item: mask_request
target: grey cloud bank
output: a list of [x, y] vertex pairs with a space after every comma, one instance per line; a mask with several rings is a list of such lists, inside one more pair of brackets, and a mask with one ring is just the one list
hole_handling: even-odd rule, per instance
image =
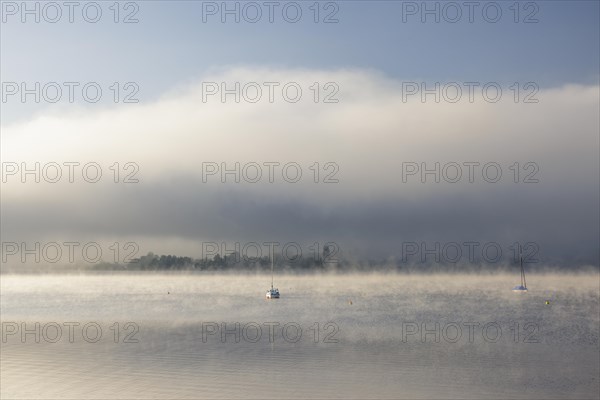
[[[499, 103], [462, 100], [456, 103], [422, 101], [418, 96], [404, 102], [400, 90], [402, 83], [371, 71], [349, 70], [320, 71], [253, 68], [222, 69], [202, 78], [203, 82], [296, 82], [304, 88], [316, 82], [334, 82], [340, 87], [338, 104], [316, 104], [308, 93], [297, 103], [277, 102], [202, 101], [201, 83], [165, 95], [159, 102], [114, 109], [44, 115], [28, 122], [2, 128], [2, 162], [98, 162], [110, 178], [108, 167], [117, 161], [137, 163], [139, 183], [115, 183], [109, 178], [94, 184], [85, 181], [35, 184], [30, 177], [24, 184], [18, 175], [8, 177], [2, 188], [2, 241], [125, 238], [139, 242], [142, 251], [198, 253], [198, 241], [331, 241], [366, 258], [400, 255], [402, 241], [496, 241], [508, 244], [517, 241], [539, 243], [541, 262], [561, 264], [598, 264], [599, 214], [598, 117], [598, 86], [567, 86], [538, 92], [539, 104], [515, 104], [508, 91]], [[235, 183], [230, 175], [224, 184], [217, 173], [204, 182], [202, 174], [205, 163], [262, 163], [272, 161], [301, 164], [304, 178], [296, 184], [284, 180]], [[412, 174], [404, 183], [402, 173], [406, 162], [433, 164], [499, 163], [503, 176], [497, 184], [485, 181], [478, 166], [472, 184], [465, 178], [455, 183]], [[335, 162], [339, 183], [313, 183], [311, 165]], [[536, 163], [538, 183], [523, 183], [524, 163]], [[519, 183], [514, 183], [512, 165], [519, 162]]]

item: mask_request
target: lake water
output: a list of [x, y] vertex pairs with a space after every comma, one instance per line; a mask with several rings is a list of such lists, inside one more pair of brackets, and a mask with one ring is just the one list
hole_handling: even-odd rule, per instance
[[250, 275], [154, 274], [92, 275], [2, 275], [0, 287], [2, 329], [0, 394], [2, 398], [144, 399], [155, 398], [362, 398], [458, 399], [469, 398], [596, 398], [600, 397], [599, 300], [599, 276], [595, 274], [570, 275], [550, 274], [528, 276], [530, 292], [521, 296], [509, 290], [518, 283], [518, 276], [499, 275], [400, 275], [388, 274], [303, 276], [283, 275], [275, 278], [282, 299], [265, 301], [264, 293], [270, 286], [270, 276]]

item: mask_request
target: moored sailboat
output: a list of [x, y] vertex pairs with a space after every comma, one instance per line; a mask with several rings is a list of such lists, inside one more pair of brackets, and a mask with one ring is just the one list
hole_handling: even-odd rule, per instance
[[526, 282], [525, 273], [523, 265], [523, 261], [522, 250], [520, 243], [519, 245], [520, 266], [521, 280], [521, 284], [516, 286], [512, 289], [513, 292], [518, 293], [525, 293], [528, 291]]
[[269, 299], [278, 299], [280, 296], [279, 290], [276, 287], [275, 289], [273, 284], [274, 272], [274, 252], [272, 247], [271, 262], [271, 268], [272, 276], [271, 289], [266, 292], [266, 298]]

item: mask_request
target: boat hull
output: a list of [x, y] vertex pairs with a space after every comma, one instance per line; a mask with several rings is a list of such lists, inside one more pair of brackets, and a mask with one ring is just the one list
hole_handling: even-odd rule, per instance
[[528, 289], [526, 287], [522, 286], [517, 286], [513, 288], [512, 291], [516, 293], [527, 293]]

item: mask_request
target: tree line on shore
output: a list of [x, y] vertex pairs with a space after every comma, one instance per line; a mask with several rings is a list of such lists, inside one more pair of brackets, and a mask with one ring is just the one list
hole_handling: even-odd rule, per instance
[[[129, 270], [186, 270], [209, 271], [238, 270], [271, 270], [271, 260], [270, 256], [252, 257], [245, 257], [236, 252], [225, 255], [216, 254], [211, 258], [194, 258], [185, 256], [167, 255], [157, 255], [151, 252], [145, 255], [135, 259], [119, 267]], [[336, 268], [347, 263], [332, 256], [332, 249], [325, 245], [322, 252], [317, 257], [313, 256], [305, 257], [301, 256], [291, 259], [276, 255], [273, 262], [275, 268], [299, 270], [325, 270], [331, 268]], [[98, 269], [106, 269], [105, 265]]]

